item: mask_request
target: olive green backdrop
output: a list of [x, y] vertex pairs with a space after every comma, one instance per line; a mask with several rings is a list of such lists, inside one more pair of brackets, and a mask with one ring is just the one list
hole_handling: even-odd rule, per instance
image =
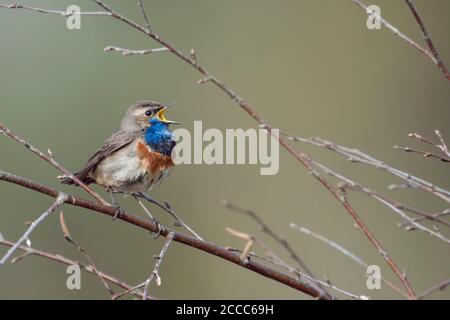
[[[348, 0], [249, 0], [245, 1], [169, 0], [145, 1], [153, 28], [185, 53], [194, 47], [200, 61], [250, 102], [273, 125], [303, 136], [319, 136], [350, 146], [355, 146], [391, 164], [449, 189], [449, 165], [392, 150], [394, 145], [416, 145], [406, 134], [415, 131], [431, 137], [434, 129], [440, 129], [450, 139], [450, 86], [442, 74], [427, 58], [385, 29], [370, 31], [365, 26], [366, 14]], [[127, 106], [138, 99], [149, 98], [164, 102], [179, 101], [169, 116], [191, 129], [194, 120], [202, 120], [204, 128], [255, 128], [255, 123], [226, 96], [211, 85], [195, 85], [200, 75], [168, 53], [127, 57], [102, 51], [108, 44], [138, 49], [158, 46], [118, 21], [105, 17], [82, 17], [82, 30], [67, 30], [64, 17], [0, 9], [0, 120], [44, 151], [49, 146], [58, 160], [71, 170], [77, 170], [106, 137], [116, 129]], [[185, 165], [177, 167], [170, 178], [152, 192], [154, 198], [169, 200], [175, 209], [196, 231], [215, 243], [242, 247], [243, 243], [224, 232], [226, 226], [256, 234], [260, 231], [247, 217], [225, 210], [220, 203], [225, 198], [258, 211], [263, 218], [288, 239], [317, 275], [327, 275], [338, 287], [376, 298], [399, 298], [388, 288], [372, 291], [365, 289], [365, 271], [336, 251], [289, 228], [289, 222], [295, 222], [330, 237], [371, 263], [382, 266], [383, 276], [397, 283], [396, 278], [367, 240], [353, 225], [353, 221], [338, 203], [285, 151], [280, 150], [280, 172], [274, 176], [259, 176], [259, 166], [227, 166]], [[151, 287], [151, 293], [162, 298], [200, 298], [305, 299], [305, 295], [217, 258], [175, 243], [169, 250], [161, 270], [162, 287]], [[152, 240], [148, 232], [78, 208], [64, 206], [64, 213], [74, 238], [87, 249], [99, 268], [133, 284], [142, 282], [153, 268], [152, 256], [159, 252], [163, 239]], [[406, 232], [397, 227], [399, 217], [371, 199], [355, 194], [350, 197], [361, 215], [399, 265], [406, 270], [411, 283], [418, 292], [450, 276], [450, 254], [448, 245], [419, 231]], [[67, 291], [65, 266], [36, 257], [29, 257], [16, 264], [9, 264], [0, 270], [0, 298], [107, 299], [108, 295], [98, 278], [83, 273], [82, 290]], [[387, 195], [429, 211], [443, 210], [445, 204], [419, 191], [388, 191], [387, 184], [400, 181], [373, 168], [364, 168], [326, 151], [299, 144], [298, 148], [326, 164]], [[52, 203], [52, 199], [11, 184], [0, 183], [0, 230], [7, 239], [16, 240], [26, 228], [23, 222], [35, 218]], [[0, 168], [84, 197], [89, 197], [77, 188], [59, 185], [55, 178], [58, 172], [47, 164], [5, 137], [0, 137]], [[450, 65], [450, 2], [445, 0], [415, 1], [442, 57]], [[80, 254], [64, 240], [55, 214], [32, 234], [33, 246], [81, 260]], [[382, 16], [419, 43], [423, 44], [418, 27], [403, 0], [371, 1], [382, 6]], [[89, 1], [25, 1], [21, 3], [60, 10], [75, 2], [85, 11], [98, 9]], [[106, 1], [125, 15], [142, 22], [136, 1]], [[132, 199], [120, 200], [123, 207], [143, 215]], [[162, 222], [169, 223], [165, 213], [153, 207], [152, 211]], [[279, 246], [272, 244], [275, 250], [288, 259]], [[450, 298], [448, 291], [433, 297]]]

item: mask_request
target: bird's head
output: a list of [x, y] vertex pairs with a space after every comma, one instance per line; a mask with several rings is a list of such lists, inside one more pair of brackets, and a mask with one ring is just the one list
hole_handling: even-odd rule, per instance
[[153, 125], [158, 124], [163, 124], [168, 126], [170, 124], [180, 124], [177, 122], [168, 120], [164, 114], [167, 110], [169, 108], [175, 104], [175, 102], [170, 103], [166, 105], [163, 105], [158, 102], [152, 101], [138, 101], [129, 107], [125, 116], [122, 121], [121, 126], [122, 130], [143, 130]]

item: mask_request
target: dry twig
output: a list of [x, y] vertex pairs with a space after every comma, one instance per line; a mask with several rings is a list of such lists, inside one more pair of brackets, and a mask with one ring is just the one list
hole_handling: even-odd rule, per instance
[[[290, 223], [290, 227], [299, 231], [305, 234], [321, 241], [340, 252], [344, 255], [348, 257], [359, 265], [366, 269], [370, 265], [353, 253], [339, 244], [333, 241], [322, 235], [312, 231], [304, 227], [298, 225], [294, 223]], [[389, 281], [384, 279], [385, 278], [380, 277], [380, 280], [387, 285], [392, 289], [408, 299], [408, 295], [399, 288]]]
[[348, 189], [360, 192], [365, 194], [376, 200], [386, 206], [399, 215], [408, 222], [415, 227], [449, 244], [450, 244], [450, 239], [449, 239], [440, 233], [430, 229], [420, 224], [406, 214], [396, 203], [391, 200], [368, 188], [334, 171], [327, 167], [316, 162], [312, 161], [315, 165], [321, 169], [327, 174], [336, 178], [342, 182], [339, 185], [341, 189]]
[[[292, 266], [277, 255], [273, 249], [262, 240], [250, 234], [227, 227], [224, 229], [229, 233], [237, 238], [244, 240], [246, 243], [243, 250], [228, 247], [228, 250], [242, 253], [240, 257], [244, 263], [248, 263], [251, 257], [256, 257], [277, 266], [281, 267], [296, 276], [300, 281], [303, 277], [311, 281], [313, 285], [317, 286], [318, 290], [322, 291], [323, 296], [331, 297], [328, 293], [324, 288], [321, 281], [301, 270]], [[251, 251], [254, 244], [258, 244], [261, 248], [265, 250], [266, 252], [264, 256], [259, 255]], [[353, 295], [347, 291], [340, 289], [336, 288], [335, 290], [342, 293], [346, 294], [348, 297]]]
[[161, 47], [163, 48], [147, 49], [134, 50], [130, 49], [122, 48], [115, 46], [108, 46], [104, 48], [105, 53], [106, 52], [112, 52], [110, 51], [118, 52], [125, 56], [134, 55], [143, 55], [161, 52], [167, 52], [168, 50], [167, 48]]
[[448, 70], [443, 61], [439, 55], [434, 45], [430, 35], [423, 22], [422, 19], [416, 9], [414, 4], [412, 0], [405, 0], [405, 1], [412, 13], [417, 22], [422, 34], [423, 38], [430, 50], [432, 54], [435, 59], [437, 65], [442, 72], [449, 81], [450, 81], [450, 74]]
[[416, 153], [421, 155], [427, 157], [435, 158], [441, 161], [446, 163], [450, 163], [450, 152], [444, 139], [442, 135], [439, 130], [435, 130], [435, 133], [440, 142], [440, 144], [435, 143], [417, 133], [412, 133], [408, 134], [408, 136], [416, 139], [424, 143], [432, 146], [438, 149], [443, 155], [436, 154], [432, 152], [426, 151], [421, 150], [409, 147], [401, 147], [395, 146], [394, 148], [405, 152]]
[[[262, 232], [265, 233], [282, 246], [289, 254], [291, 259], [295, 261], [307, 275], [313, 279], [317, 279], [313, 273], [305, 263], [295, 251], [286, 239], [279, 235], [269, 227], [255, 211], [242, 208], [228, 201], [224, 201], [224, 204], [227, 209], [247, 215], [253, 219], [260, 227]], [[323, 290], [323, 288], [318, 283], [319, 288]], [[323, 294], [328, 294], [325, 290]]]
[[93, 271], [102, 282], [111, 298], [113, 300], [115, 295], [114, 292], [109, 286], [106, 280], [98, 270], [94, 263], [94, 262], [83, 247], [79, 246], [73, 239], [65, 221], [63, 211], [61, 211], [59, 217], [61, 229], [62, 229], [64, 238], [66, 240], [70, 243], [79, 251], [83, 254], [88, 261], [91, 266]]
[[[17, 248], [25, 253], [11, 261], [15, 263], [27, 256], [33, 255], [41, 257], [45, 259], [57, 262], [67, 266], [74, 265], [79, 265], [81, 269], [95, 275], [93, 266], [89, 265], [84, 265], [74, 260], [65, 257], [59, 254], [55, 254], [40, 250], [30, 247], [24, 246], [20, 246]], [[132, 288], [131, 285], [111, 275], [101, 271], [97, 270], [97, 273], [99, 273], [103, 279], [120, 287], [128, 290]], [[7, 247], [13, 247], [17, 243], [4, 239], [0, 239], [0, 244]], [[141, 298], [143, 296], [142, 292], [134, 292], [133, 294]]]
[[53, 153], [49, 150], [47, 154], [41, 151], [25, 140], [20, 137], [7, 127], [4, 124], [0, 123], [0, 132], [23, 146], [41, 158], [49, 163], [64, 174], [72, 179], [83, 189], [91, 195], [100, 203], [106, 205], [110, 205], [103, 198], [81, 181], [76, 177], [69, 171], [58, 162], [57, 162], [53, 156]]
[[450, 204], [450, 191], [436, 185], [423, 179], [393, 167], [357, 149], [346, 147], [318, 137], [309, 138], [305, 138], [287, 133], [288, 132], [280, 132], [290, 140], [309, 144], [336, 152], [336, 153], [346, 157], [350, 162], [368, 165], [387, 172], [405, 181], [406, 181], [408, 187], [421, 189], [432, 194]]
[[142, 2], [142, 0], [139, 0], [138, 4], [139, 6], [145, 21], [147, 28], [147, 29], [150, 33], [152, 30], [151, 25], [150, 25], [148, 17], [145, 10], [144, 6]]
[[159, 255], [154, 257], [156, 261], [155, 264], [154, 268], [152, 272], [146, 281], [145, 280], [143, 295], [143, 300], [146, 300], [147, 298], [148, 293], [148, 289], [154, 278], [156, 282], [159, 287], [161, 284], [161, 278], [159, 272], [160, 266], [169, 246], [174, 238], [175, 234], [172, 232], [168, 232], [170, 233], [166, 236], [166, 240], [161, 250]]
[[164, 201], [164, 204], [159, 203], [159, 202], [147, 194], [143, 192], [141, 192], [135, 195], [138, 197], [147, 200], [147, 201], [156, 205], [171, 215], [175, 220], [175, 226], [180, 226], [187, 230], [189, 232], [195, 237], [198, 239], [203, 241], [204, 239], [197, 233], [186, 223], [182, 220], [180, 216], [174, 211], [172, 207], [168, 201]]
[[421, 293], [417, 296], [417, 299], [421, 300], [436, 292], [437, 291], [442, 291], [450, 287], [450, 279], [447, 279], [435, 285]]
[[[306, 278], [312, 283], [318, 283], [323, 286], [334, 290], [339, 293], [343, 294], [343, 295], [353, 299], [361, 300], [365, 300], [366, 297], [361, 295], [357, 295], [346, 290], [340, 289], [342, 288], [337, 287], [329, 281], [326, 282], [315, 279], [312, 278], [297, 268], [292, 267], [283, 261], [276, 257], [269, 257], [260, 255], [252, 251], [249, 251], [247, 256], [249, 260], [252, 256], [253, 257], [265, 262], [272, 264], [281, 268], [297, 276]], [[231, 247], [227, 247], [227, 250], [234, 252], [240, 252], [242, 257], [245, 251]]]
[[436, 65], [437, 65], [449, 82], [450, 78], [448, 71], [445, 66], [443, 62], [438, 55], [430, 38], [427, 31], [424, 26], [419, 15], [417, 13], [411, 0], [405, 0], [412, 11], [421, 29], [421, 31], [428, 46], [431, 50], [431, 53], [427, 50], [415, 42], [410, 38], [400, 31], [390, 23], [380, 16], [370, 10], [362, 1], [358, 0], [349, 0], [351, 1], [363, 10], [364, 10], [366, 14], [375, 16], [381, 23], [401, 39], [426, 56]]
[[21, 237], [7, 252], [0, 261], [0, 267], [3, 266], [16, 250], [28, 239], [37, 226], [41, 223], [59, 207], [65, 203], [68, 199], [68, 197], [65, 193], [57, 192], [55, 196], [56, 199], [52, 205], [45, 211], [34, 221], [31, 224], [24, 234]]

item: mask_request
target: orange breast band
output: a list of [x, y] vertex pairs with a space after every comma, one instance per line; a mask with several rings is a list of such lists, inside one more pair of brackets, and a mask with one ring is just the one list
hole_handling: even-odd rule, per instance
[[165, 169], [168, 169], [174, 166], [174, 164], [170, 156], [165, 155], [154, 151], [149, 148], [143, 141], [138, 141], [137, 146], [137, 155], [141, 161], [143, 167], [148, 171], [153, 173], [161, 171]]

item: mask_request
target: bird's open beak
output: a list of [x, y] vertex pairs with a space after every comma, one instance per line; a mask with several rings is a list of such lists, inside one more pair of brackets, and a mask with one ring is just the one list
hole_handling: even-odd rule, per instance
[[164, 123], [171, 124], [181, 124], [181, 123], [174, 121], [168, 120], [165, 116], [164, 114], [166, 111], [168, 109], [176, 103], [177, 102], [173, 101], [165, 106], [159, 111], [158, 110], [157, 116], [160, 121]]

